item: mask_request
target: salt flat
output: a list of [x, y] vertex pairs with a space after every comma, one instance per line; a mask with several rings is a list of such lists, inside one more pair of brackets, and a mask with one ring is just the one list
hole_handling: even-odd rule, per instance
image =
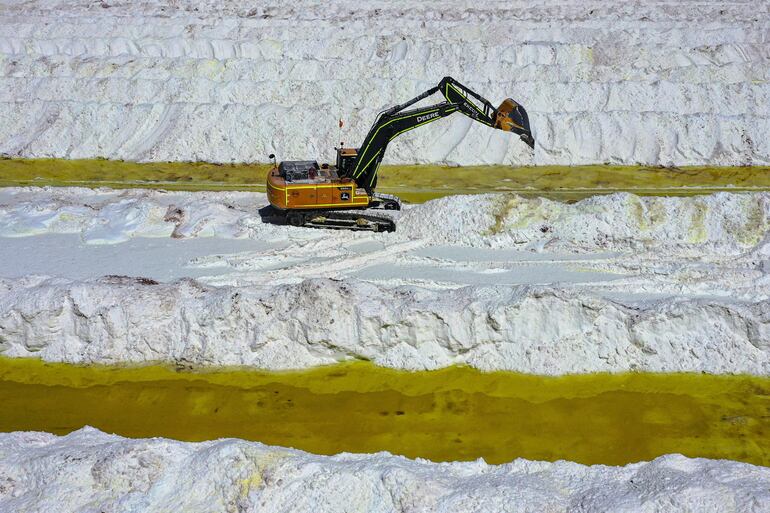
[[5, 238], [0, 245], [0, 261], [5, 266], [0, 273], [3, 278], [18, 278], [30, 275], [39, 275], [83, 280], [111, 275], [142, 277], [157, 281], [171, 281], [183, 278], [213, 277], [217, 275], [217, 269], [187, 266], [188, 262], [193, 259], [216, 254], [273, 249], [277, 246], [249, 239], [197, 238], [180, 240], [168, 238], [135, 238], [116, 244], [89, 245], [84, 243], [78, 234], [46, 234], [32, 237], [14, 238]]
[[[463, 363], [486, 371], [503, 370], [550, 375], [631, 371], [770, 375], [770, 195], [724, 193], [679, 198], [643, 197], [623, 193], [594, 197], [572, 204], [506, 194], [449, 197], [406, 208], [396, 215], [399, 230], [391, 234], [338, 232], [265, 224], [257, 211], [266, 204], [264, 194], [58, 188], [9, 188], [0, 190], [0, 353], [6, 357], [32, 357], [57, 362], [131, 364], [158, 362], [189, 367], [233, 365], [261, 369], [301, 369], [359, 358], [397, 369], [435, 369]], [[194, 511], [338, 511], [347, 508], [380, 511], [765, 511], [769, 478], [764, 467], [724, 460], [690, 459], [675, 454], [623, 467], [520, 460], [497, 466], [484, 463], [435, 463], [379, 454], [321, 456], [239, 440], [222, 440], [196, 444], [159, 439], [129, 440], [86, 428], [64, 437], [32, 432], [0, 434], [0, 509], [44, 511], [161, 511], [181, 507]]]

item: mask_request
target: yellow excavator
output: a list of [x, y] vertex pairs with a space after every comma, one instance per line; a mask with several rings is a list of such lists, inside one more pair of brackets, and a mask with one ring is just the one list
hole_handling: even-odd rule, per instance
[[[389, 142], [406, 132], [458, 112], [492, 128], [515, 133], [530, 147], [535, 148], [527, 114], [523, 106], [508, 97], [496, 110], [489, 101], [450, 77], [445, 77], [435, 86], [407, 102], [380, 112], [360, 147], [356, 148], [336, 148], [336, 165], [320, 164], [316, 161], [284, 161], [274, 167], [267, 175], [267, 195], [272, 208], [271, 216], [282, 218], [291, 225], [326, 228], [381, 231], [395, 231], [395, 223], [390, 217], [373, 215], [359, 211], [370, 209], [399, 210], [402, 202], [395, 196], [375, 193], [377, 182], [377, 172]], [[411, 106], [436, 93], [443, 95], [444, 101], [433, 105], [406, 110]]]

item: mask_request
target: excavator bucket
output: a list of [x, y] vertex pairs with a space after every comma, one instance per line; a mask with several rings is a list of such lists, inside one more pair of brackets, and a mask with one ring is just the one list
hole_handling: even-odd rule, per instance
[[525, 108], [510, 98], [506, 98], [495, 111], [494, 116], [495, 123], [493, 127], [508, 132], [513, 132], [520, 135], [521, 139], [532, 148], [534, 148], [534, 139], [531, 133], [528, 117]]

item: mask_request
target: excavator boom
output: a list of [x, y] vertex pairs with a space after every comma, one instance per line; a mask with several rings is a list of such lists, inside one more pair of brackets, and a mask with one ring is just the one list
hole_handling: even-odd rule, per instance
[[[473, 91], [450, 77], [445, 77], [439, 84], [405, 103], [395, 106], [380, 113], [364, 140], [358, 153], [356, 161], [349, 176], [370, 193], [375, 189], [377, 181], [377, 171], [390, 141], [405, 132], [445, 117], [455, 112], [460, 112], [474, 120], [493, 128], [508, 132], [518, 133], [525, 143], [534, 149], [534, 143], [527, 114], [523, 107], [509, 97], [496, 109], [490, 102]], [[438, 92], [442, 93], [446, 101], [426, 107], [404, 110]]]
[[431, 106], [404, 111], [398, 111], [391, 114], [383, 114], [378, 117], [378, 121], [372, 128], [366, 138], [357, 157], [356, 165], [353, 169], [352, 177], [358, 185], [370, 192], [376, 187], [377, 171], [389, 142], [405, 132], [430, 123], [447, 116], [457, 111], [459, 107], [455, 104], [443, 102]]

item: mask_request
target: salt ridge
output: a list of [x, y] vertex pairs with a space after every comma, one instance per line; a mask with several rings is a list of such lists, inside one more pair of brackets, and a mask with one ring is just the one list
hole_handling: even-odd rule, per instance
[[[533, 152], [516, 138], [457, 116], [425, 127], [395, 140], [385, 160], [391, 163], [526, 164], [640, 163], [654, 165], [738, 165], [770, 163], [768, 80], [767, 5], [750, 2], [663, 2], [617, 6], [599, 2], [443, 2], [305, 2], [301, 4], [270, 1], [253, 8], [234, 1], [213, 3], [197, 0], [169, 3], [155, 0], [117, 4], [68, 0], [53, 2], [23, 2], [4, 6], [0, 19], [0, 153], [13, 156], [78, 158], [93, 157], [154, 161], [264, 162], [272, 152], [284, 159], [330, 158], [340, 137], [350, 145], [360, 142], [380, 109], [406, 101], [436, 83], [449, 72], [495, 103], [510, 95], [529, 110], [537, 145]], [[341, 134], [336, 130], [339, 117], [347, 123]]]
[[317, 456], [296, 450], [231, 439], [188, 444], [165, 439], [128, 439], [85, 428], [63, 437], [42, 433], [0, 433], [0, 465], [3, 469], [0, 508], [10, 511], [216, 511], [327, 512], [350, 511], [393, 512], [544, 511], [555, 512], [582, 511], [647, 512], [654, 513], [735, 511], [761, 513], [769, 502], [770, 469], [737, 462], [687, 458], [680, 455], [666, 455], [649, 462], [616, 467], [599, 465], [589, 466], [563, 461], [552, 463], [519, 459], [504, 465], [487, 465], [484, 461], [443, 463], [407, 459], [385, 453], [353, 455]]
[[255, 290], [247, 287], [206, 287], [190, 279], [170, 284], [149, 284], [140, 279], [115, 277], [86, 282], [32, 279], [0, 280], [0, 352], [7, 357], [32, 357], [72, 363], [135, 363], [156, 362], [200, 366], [238, 365], [273, 370], [305, 368], [352, 359], [365, 359], [386, 367], [419, 370], [466, 364], [486, 371], [504, 370], [551, 375], [574, 373], [635, 371], [770, 374], [770, 300], [748, 303], [725, 300], [662, 300], [642, 305], [627, 305], [581, 292], [549, 287], [465, 287], [450, 291], [434, 291], [409, 286], [388, 288], [365, 282], [343, 282], [326, 279], [304, 279], [301, 283]]
[[171, 237], [181, 238], [209, 236], [279, 240], [355, 240], [374, 239], [389, 243], [422, 240], [429, 244], [447, 243], [472, 247], [513, 248], [550, 252], [556, 251], [585, 252], [624, 250], [663, 250], [677, 254], [737, 256], [764, 244], [763, 240], [770, 229], [770, 193], [720, 193], [687, 197], [642, 197], [627, 193], [594, 196], [572, 204], [541, 198], [526, 198], [513, 194], [492, 194], [449, 196], [418, 205], [407, 205], [403, 212], [384, 213], [395, 217], [398, 228], [396, 234], [374, 235], [300, 229], [263, 223], [257, 211], [268, 204], [264, 194], [241, 192], [172, 192], [140, 189], [118, 190], [105, 189], [16, 187], [0, 189], [0, 237], [16, 237], [50, 233], [75, 233], [91, 244], [116, 243], [135, 237]]

